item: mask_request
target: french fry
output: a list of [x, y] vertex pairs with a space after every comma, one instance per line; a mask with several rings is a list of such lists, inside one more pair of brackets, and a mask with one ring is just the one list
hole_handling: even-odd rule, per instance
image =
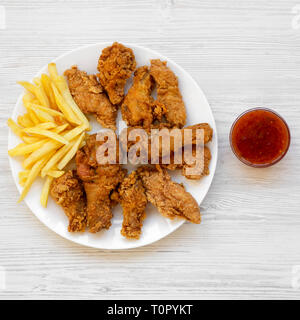
[[18, 116], [18, 121], [17, 119], [18, 124], [22, 127], [30, 127], [34, 126], [34, 124], [29, 117], [28, 114], [24, 114], [23, 116]]
[[65, 116], [68, 121], [77, 125], [80, 125], [81, 123], [80, 121], [76, 116], [70, 107], [65, 101], [53, 83], [52, 86], [57, 105], [60, 110]]
[[27, 144], [31, 144], [41, 141], [41, 137], [25, 136], [25, 134], [22, 138], [23, 141]]
[[80, 145], [79, 148], [79, 149], [83, 148], [86, 144], [86, 142], [87, 141], [83, 140]]
[[30, 171], [28, 170], [23, 171], [19, 172], [18, 176], [19, 178], [19, 184], [22, 186], [24, 186], [28, 177]]
[[51, 115], [41, 110], [37, 109], [35, 110], [34, 111], [35, 115], [36, 115], [40, 122], [51, 122], [55, 123], [54, 117]]
[[8, 150], [8, 154], [11, 156], [13, 156], [24, 155], [18, 150], [22, 150], [24, 147], [29, 146], [25, 143], [19, 143], [15, 148]]
[[66, 80], [63, 76], [59, 76], [57, 71], [56, 64], [51, 62], [48, 66], [48, 70], [50, 75], [50, 77], [55, 84], [59, 90], [61, 94], [76, 116], [85, 127], [85, 129], [90, 130], [90, 125], [88, 120], [83, 113], [74, 100], [71, 94]]
[[64, 171], [56, 170], [49, 170], [47, 173], [47, 175], [53, 177], [53, 178], [57, 178], [61, 176], [65, 173]]
[[37, 142], [31, 144], [27, 144], [23, 143], [20, 144], [14, 148], [9, 150], [8, 153], [11, 156], [22, 156], [27, 155], [41, 148], [45, 143], [49, 141], [48, 139], [44, 139]]
[[16, 135], [22, 139], [23, 139], [23, 135], [24, 135], [22, 131], [23, 128], [19, 126], [19, 125], [15, 123], [15, 121], [10, 118], [7, 121], [7, 123], [9, 127], [13, 132]]
[[19, 179], [26, 178], [28, 177], [30, 170], [26, 170], [24, 171], [20, 171], [18, 174]]
[[35, 99], [32, 100], [33, 105], [34, 104], [38, 104], [39, 106], [40, 102], [39, 100], [35, 98]]
[[27, 102], [31, 102], [35, 99], [35, 95], [32, 93], [28, 91], [26, 92], [25, 93], [22, 99], [22, 100], [25, 106], [26, 101]]
[[43, 106], [39, 105], [40, 104], [35, 104], [31, 102], [27, 102], [26, 104], [26, 108], [34, 111], [39, 110], [43, 111], [49, 114], [50, 115], [55, 116], [59, 116], [63, 118], [65, 118], [64, 114], [56, 110]]
[[53, 181], [53, 177], [51, 176], [47, 176], [46, 180], [43, 186], [40, 199], [41, 204], [43, 207], [47, 207], [47, 203], [50, 189], [52, 181]]
[[17, 83], [24, 87], [27, 90], [32, 94], [35, 96], [36, 95], [36, 91], [35, 87], [36, 89], [35, 85], [32, 84], [32, 83], [25, 81], [17, 81]]
[[74, 144], [74, 140], [73, 142], [70, 142], [69, 145], [66, 145], [62, 147], [52, 156], [44, 167], [41, 172], [41, 177], [45, 177], [48, 172], [53, 169], [56, 165], [65, 155], [71, 148]]
[[46, 74], [42, 74], [41, 78], [41, 82], [43, 86], [44, 90], [46, 93], [48, 97], [51, 108], [57, 109], [56, 103], [53, 91], [51, 85], [51, 81], [50, 77]]
[[49, 63], [48, 66], [48, 70], [51, 80], [55, 82], [56, 80], [59, 76], [57, 70], [56, 64], [54, 63]]
[[26, 128], [22, 130], [25, 132], [31, 134], [35, 134], [40, 136], [44, 136], [56, 141], [57, 141], [63, 144], [67, 144], [70, 142], [58, 134], [54, 132], [52, 132], [48, 130], [36, 128], [32, 127], [34, 128]]
[[22, 201], [24, 199], [28, 192], [32, 184], [36, 178], [39, 174], [42, 168], [52, 154], [48, 154], [48, 155], [41, 159], [36, 162], [32, 167], [29, 173], [27, 178], [23, 189], [20, 197], [18, 201], [18, 203]]
[[60, 126], [58, 126], [51, 131], [56, 133], [58, 133], [56, 134], [63, 132], [67, 127], [68, 129], [69, 125], [68, 123], [64, 124]]
[[38, 161], [46, 155], [49, 154], [58, 148], [61, 144], [61, 143], [52, 140], [47, 142], [41, 147], [33, 152], [24, 160], [22, 166], [23, 164], [24, 169], [28, 169]]
[[21, 178], [23, 179], [19, 179], [19, 183], [21, 187], [25, 187], [24, 186], [26, 182], [27, 178]]
[[81, 143], [85, 137], [85, 133], [83, 132], [77, 139], [76, 141], [70, 150], [58, 164], [57, 167], [60, 170], [62, 170], [72, 159], [75, 155], [78, 150]]
[[41, 79], [37, 78], [35, 78], [34, 81], [36, 84], [36, 86], [34, 88], [35, 92], [35, 96], [36, 96], [38, 100], [43, 106], [50, 107], [49, 99], [48, 98], [44, 89], [42, 85]]
[[34, 112], [33, 110], [27, 109], [28, 114], [32, 122], [36, 125], [40, 123], [39, 119], [38, 118]]
[[85, 130], [85, 126], [83, 125], [76, 127], [65, 134], [64, 137], [66, 139], [69, 141], [73, 140], [74, 138], [80, 134]]
[[63, 76], [59, 76], [56, 82], [57, 86], [58, 85], [62, 95], [65, 100], [71, 108], [74, 113], [81, 122], [85, 127], [86, 130], [90, 130], [91, 128], [90, 124], [88, 120], [83, 113], [74, 100], [70, 92], [69, 88], [65, 79]]
[[43, 122], [45, 123], [41, 123], [35, 126], [33, 126], [22, 129], [22, 132], [26, 132], [26, 129], [47, 129], [45, 130], [56, 128], [56, 125], [52, 122]]
[[28, 113], [27, 113], [23, 115], [23, 120], [25, 120], [25, 124], [27, 124], [29, 126], [30, 123], [30, 126], [34, 126], [34, 124], [31, 119]]

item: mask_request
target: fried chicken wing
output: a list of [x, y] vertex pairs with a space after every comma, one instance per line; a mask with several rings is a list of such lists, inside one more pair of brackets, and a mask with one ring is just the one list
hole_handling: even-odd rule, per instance
[[64, 73], [68, 80], [70, 91], [75, 101], [84, 114], [94, 114], [97, 120], [103, 127], [108, 128], [115, 130], [116, 128], [116, 123], [117, 109], [109, 100], [102, 86], [98, 81], [95, 75], [87, 75], [87, 73], [78, 69], [77, 66], [73, 66], [73, 67], [65, 71]]
[[84, 190], [82, 183], [77, 175], [75, 170], [71, 170], [66, 172], [63, 176], [55, 179], [54, 180], [51, 186], [50, 193], [53, 198], [57, 204], [61, 205], [65, 213], [69, 219], [69, 224], [68, 228], [69, 232], [84, 231], [87, 223], [86, 198]]
[[142, 66], [137, 69], [134, 74], [133, 85], [129, 90], [122, 104], [121, 109], [123, 118], [126, 122], [128, 126], [141, 126], [145, 128], [149, 128], [153, 121], [153, 99], [151, 96], [151, 92], [153, 85], [153, 81], [147, 66]]
[[176, 217], [183, 218], [194, 223], [199, 224], [201, 220], [199, 207], [196, 201], [191, 194], [186, 191], [182, 185], [172, 181], [166, 170], [159, 167], [155, 168], [142, 166], [137, 171], [142, 180], [143, 185], [146, 191], [146, 195], [149, 202], [156, 206], [159, 211], [162, 215], [171, 219]]
[[124, 179], [119, 188], [120, 202], [123, 209], [123, 221], [121, 233], [124, 237], [131, 239], [139, 239], [141, 232], [143, 221], [146, 215], [145, 210], [147, 203], [147, 198], [145, 192], [145, 190], [139, 177], [135, 171], [134, 171]]
[[98, 143], [96, 140], [96, 135], [90, 135], [86, 141], [86, 145], [76, 153], [76, 158], [77, 172], [79, 176], [83, 181], [84, 188], [86, 193], [87, 201], [87, 222], [90, 232], [94, 233], [99, 231], [102, 229], [108, 229], [111, 225], [112, 212], [111, 209], [115, 204], [115, 200], [111, 198], [115, 191], [126, 175], [126, 170], [122, 169], [120, 164], [114, 164], [98, 165], [96, 157], [96, 150]]
[[119, 43], [115, 42], [113, 45], [104, 49], [103, 50], [98, 62], [98, 72], [99, 70], [98, 78], [108, 94], [110, 101], [115, 105], [121, 103], [124, 97], [124, 88], [127, 80], [135, 69], [136, 65], [135, 57], [132, 49], [126, 47]]
[[166, 108], [166, 120], [172, 125], [180, 128], [184, 126], [186, 122], [186, 112], [185, 107], [178, 85], [178, 80], [175, 74], [167, 67], [167, 62], [156, 59], [151, 61], [150, 73], [155, 80], [157, 87], [157, 101], [163, 104]]

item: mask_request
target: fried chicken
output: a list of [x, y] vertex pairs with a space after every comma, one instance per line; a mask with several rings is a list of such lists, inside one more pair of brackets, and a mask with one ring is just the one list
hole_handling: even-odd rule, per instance
[[194, 223], [199, 224], [201, 220], [199, 207], [196, 201], [191, 194], [186, 191], [182, 185], [172, 181], [166, 170], [159, 167], [156, 168], [143, 166], [137, 170], [138, 175], [141, 177], [143, 185], [146, 191], [147, 200], [157, 207], [158, 211], [164, 216], [172, 219], [176, 217], [183, 218]]
[[178, 85], [178, 80], [175, 74], [167, 67], [167, 62], [156, 59], [151, 61], [150, 74], [154, 79], [156, 83], [157, 87], [157, 102], [163, 104], [166, 108], [166, 120], [172, 125], [180, 128], [184, 126], [186, 122], [186, 112], [185, 107]]
[[151, 93], [153, 85], [153, 81], [147, 66], [142, 66], [137, 69], [134, 74], [133, 85], [129, 90], [122, 104], [121, 109], [123, 118], [126, 122], [128, 126], [141, 126], [144, 128], [149, 128], [153, 121], [153, 98], [151, 97]]
[[[192, 131], [192, 143], [195, 144], [206, 144], [212, 140], [213, 134], [213, 130], [208, 123], [201, 123], [189, 126], [188, 126], [183, 129], [183, 137], [184, 135], [184, 131], [187, 129], [191, 129]], [[203, 130], [203, 136], [200, 134], [199, 138], [197, 138], [196, 130]]]
[[76, 153], [76, 158], [77, 172], [83, 183], [87, 199], [87, 222], [90, 232], [95, 233], [103, 229], [108, 229], [111, 225], [112, 212], [111, 209], [115, 204], [115, 200], [111, 198], [115, 190], [122, 181], [126, 174], [126, 170], [122, 169], [120, 164], [110, 164], [100, 165], [97, 163], [96, 150], [100, 143], [96, 139], [96, 135], [90, 135], [86, 141], [86, 145]]
[[73, 67], [65, 71], [64, 74], [67, 77], [70, 91], [75, 101], [84, 114], [94, 114], [97, 120], [103, 127], [108, 128], [115, 130], [116, 128], [116, 123], [117, 109], [109, 100], [102, 86], [98, 81], [95, 75], [87, 75], [87, 73], [78, 69], [77, 66], [73, 66]]
[[124, 237], [131, 239], [139, 239], [141, 232], [143, 221], [146, 215], [145, 210], [147, 203], [147, 198], [145, 192], [145, 190], [139, 177], [135, 171], [134, 171], [124, 179], [119, 188], [120, 202], [123, 209], [123, 221], [121, 233]]
[[87, 223], [86, 198], [83, 187], [82, 183], [77, 175], [75, 170], [71, 170], [66, 172], [63, 176], [55, 179], [54, 180], [51, 186], [50, 193], [53, 198], [57, 204], [61, 205], [65, 213], [69, 219], [69, 224], [68, 228], [69, 232], [84, 231]]
[[[148, 140], [143, 140], [137, 139], [138, 141], [129, 141], [128, 136], [135, 129], [141, 129], [141, 127], [132, 127], [127, 130], [127, 142], [125, 135], [121, 134], [121, 146], [124, 152], [128, 152], [133, 145], [137, 142], [139, 142], [140, 148], [137, 157], [144, 157], [148, 155], [148, 163], [157, 164], [162, 164], [162, 166], [171, 170], [182, 169], [182, 174], [190, 179], [196, 179], [196, 175], [188, 175], [185, 169], [193, 167], [193, 162], [184, 160], [184, 147], [190, 145], [192, 153], [188, 155], [187, 150], [185, 155], [189, 157], [192, 161], [197, 154], [198, 160], [199, 170], [197, 175], [199, 179], [204, 175], [207, 175], [209, 172], [208, 168], [210, 159], [210, 152], [208, 148], [202, 146], [212, 140], [213, 130], [207, 123], [201, 123], [186, 127], [182, 129], [157, 127], [160, 131], [156, 132], [152, 131], [152, 135], [148, 137]], [[174, 158], [174, 153], [179, 152], [181, 147], [182, 158], [179, 164], [175, 163]], [[186, 140], [184, 135], [188, 135], [186, 129], [191, 129], [190, 133], [191, 141]], [[172, 135], [172, 132], [175, 133], [174, 129], [178, 129], [178, 138], [176, 138], [176, 134]], [[197, 130], [204, 130], [197, 136]], [[135, 161], [136, 157], [129, 159], [130, 162]], [[195, 153], [197, 145], [199, 148], [199, 152]], [[168, 141], [170, 144], [170, 148], [167, 148]], [[151, 128], [156, 128], [155, 126], [151, 126]], [[204, 153], [204, 159], [203, 156], [203, 151]]]
[[127, 80], [135, 69], [136, 65], [135, 57], [132, 49], [126, 47], [119, 43], [115, 42], [113, 45], [104, 49], [103, 50], [98, 62], [98, 72], [99, 70], [98, 78], [108, 94], [111, 103], [115, 105], [121, 103], [124, 97], [124, 88]]
[[[176, 164], [174, 160], [174, 154], [171, 155], [171, 159], [170, 164], [161, 164], [162, 167], [170, 170], [174, 170], [181, 169], [182, 175], [191, 180], [198, 180], [205, 176], [209, 175], [209, 166], [211, 158], [211, 154], [210, 149], [206, 146], [198, 146], [193, 145], [191, 148], [191, 155], [188, 150], [183, 150], [182, 155], [182, 164]], [[196, 148], [198, 148], [198, 152], [196, 152]]]

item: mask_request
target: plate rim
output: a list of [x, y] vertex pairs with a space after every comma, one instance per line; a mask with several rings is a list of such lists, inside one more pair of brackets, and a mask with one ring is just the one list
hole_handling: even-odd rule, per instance
[[[147, 51], [155, 56], [160, 56], [160, 59], [162, 59], [173, 64], [185, 74], [187, 74], [191, 80], [197, 87], [201, 91], [202, 95], [206, 101], [212, 116], [214, 131], [213, 139], [215, 140], [215, 155], [213, 168], [210, 168], [210, 173], [211, 177], [205, 195], [199, 204], [196, 198], [199, 208], [211, 187], [212, 182], [214, 179], [218, 161], [218, 134], [214, 115], [206, 96], [201, 88], [193, 77], [182, 67], [173, 60], [152, 49], [134, 43], [122, 42], [122, 44], [128, 47], [135, 47]], [[112, 251], [119, 250], [130, 250], [150, 245], [166, 237], [174, 232], [186, 222], [184, 219], [178, 220], [178, 224], [168, 233], [158, 238], [156, 238], [146, 243], [139, 244], [138, 242], [134, 242], [134, 246], [124, 247], [100, 247], [93, 244], [83, 243], [76, 239], [67, 237], [50, 226], [37, 215], [31, 207], [26, 198], [24, 200], [26, 205], [38, 220], [49, 229], [64, 239], [70, 241], [79, 245], [100, 250]], [[40, 68], [39, 71], [30, 79], [40, 76], [51, 62], [56, 62], [66, 56], [78, 51], [93, 47], [102, 46], [110, 46], [114, 42], [98, 42], [77, 47], [64, 53], [53, 59], [45, 65]], [[13, 170], [13, 159], [8, 155], [11, 174], [16, 185], [18, 191], [21, 195], [21, 187], [18, 182]], [[21, 103], [24, 91], [19, 95], [12, 112], [11, 116], [14, 120], [17, 115], [17, 106]], [[9, 151], [9, 146], [13, 131], [9, 130], [7, 147]]]

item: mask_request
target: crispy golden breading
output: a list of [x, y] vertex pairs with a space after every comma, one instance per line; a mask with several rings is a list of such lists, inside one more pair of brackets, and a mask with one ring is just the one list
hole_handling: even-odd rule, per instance
[[[171, 133], [173, 129], [179, 129], [177, 128], [164, 128], [161, 123], [159, 126], [155, 126], [151, 125], [151, 129], [156, 128], [161, 130], [157, 133], [152, 132], [152, 141], [150, 135], [148, 140], [142, 141], [141, 148], [137, 156], [148, 153], [148, 159], [151, 164], [151, 158], [156, 159], [155, 157], [159, 155], [159, 159], [156, 163], [164, 164], [163, 166], [169, 169], [173, 170], [184, 167], [177, 165], [174, 166], [174, 152], [178, 150], [177, 144], [178, 142], [180, 146], [180, 140], [175, 140]], [[192, 146], [198, 145], [202, 149], [204, 144], [206, 144], [212, 140], [213, 131], [209, 124], [205, 123], [192, 125], [179, 130], [182, 138], [181, 143], [182, 149], [188, 143], [184, 138], [186, 129], [191, 129], [191, 140], [189, 144], [194, 145]], [[120, 140], [122, 149], [125, 152], [130, 150], [130, 148], [138, 141], [129, 141], [128, 136], [132, 130], [137, 129], [141, 129], [141, 127], [132, 127], [127, 129], [127, 142], [126, 140], [126, 136], [122, 135]], [[208, 159], [206, 156], [204, 165], [208, 167], [210, 158]], [[203, 136], [201, 133], [199, 137], [196, 134], [196, 130], [203, 130]], [[170, 153], [168, 148], [166, 148], [168, 140], [170, 143]], [[205, 150], [206, 155], [209, 151]], [[183, 160], [182, 165], [186, 164]], [[162, 148], [163, 144], [165, 148]], [[207, 173], [207, 170], [203, 171]]]
[[[183, 129], [183, 137], [184, 135], [184, 131], [187, 129], [191, 129], [192, 131], [192, 143], [195, 144], [197, 143], [202, 144], [206, 144], [212, 140], [213, 132], [213, 130], [208, 123], [200, 123], [194, 125], [188, 126], [184, 128]], [[204, 136], [200, 135], [200, 139], [198, 141], [196, 134], [196, 130], [203, 130], [203, 135]], [[201, 140], [203, 137], [203, 141]]]
[[147, 66], [142, 66], [137, 69], [134, 74], [133, 85], [129, 90], [122, 104], [121, 109], [123, 118], [126, 122], [128, 126], [141, 126], [144, 128], [149, 128], [153, 121], [153, 99], [151, 96], [151, 92], [153, 85], [153, 81]]
[[135, 171], [134, 171], [124, 179], [119, 188], [120, 202], [123, 209], [123, 221], [121, 233], [124, 237], [131, 239], [139, 239], [141, 232], [143, 221], [146, 215], [145, 210], [147, 203], [147, 199], [144, 188], [140, 179]]
[[194, 223], [199, 224], [201, 220], [199, 207], [196, 201], [191, 194], [186, 191], [182, 185], [172, 181], [166, 170], [159, 167], [156, 168], [143, 166], [138, 169], [137, 172], [141, 178], [144, 188], [145, 188], [148, 201], [154, 205], [162, 215], [171, 219], [176, 217], [183, 218]]
[[157, 87], [157, 101], [165, 106], [167, 110], [166, 116], [166, 120], [172, 125], [180, 128], [184, 126], [186, 122], [186, 112], [185, 107], [178, 85], [178, 80], [174, 73], [167, 67], [167, 63], [157, 59], [151, 61], [150, 73], [155, 80]]
[[136, 65], [135, 57], [132, 49], [126, 47], [119, 43], [115, 42], [113, 45], [104, 49], [103, 50], [98, 62], [98, 70], [99, 72], [98, 77], [101, 83], [107, 92], [110, 100], [114, 105], [121, 103], [124, 97], [124, 88], [127, 80], [135, 69]]
[[[209, 175], [209, 166], [211, 158], [211, 154], [210, 149], [206, 146], [198, 146], [198, 153], [196, 153], [196, 146], [191, 146], [192, 155], [182, 153], [182, 164], [178, 164], [174, 163], [174, 156], [172, 153], [170, 164], [161, 164], [162, 167], [170, 170], [174, 170], [181, 169], [182, 175], [191, 180], [198, 180], [205, 176]], [[195, 159], [197, 155], [198, 165], [196, 169], [196, 161]], [[189, 169], [193, 168], [193, 174], [191, 174]]]
[[79, 176], [83, 181], [84, 188], [86, 193], [87, 201], [87, 219], [89, 231], [93, 233], [100, 231], [102, 229], [108, 229], [111, 225], [112, 214], [111, 209], [115, 204], [115, 200], [110, 198], [114, 193], [114, 191], [123, 180], [126, 175], [126, 170], [122, 169], [120, 164], [114, 164], [98, 165], [96, 157], [96, 148], [97, 146], [96, 135], [92, 135], [87, 138], [85, 146], [77, 152], [76, 157], [77, 172]]
[[50, 193], [53, 198], [57, 204], [61, 205], [65, 213], [69, 219], [69, 224], [68, 228], [69, 232], [84, 231], [86, 226], [87, 220], [86, 202], [86, 198], [83, 187], [82, 183], [77, 175], [75, 170], [71, 170], [66, 172], [63, 176], [55, 179], [54, 180], [51, 186]]
[[117, 108], [113, 105], [112, 105], [103, 89], [102, 85], [98, 81], [95, 75], [87, 75], [87, 73], [78, 69], [77, 66], [73, 66], [73, 67], [65, 71], [64, 73], [68, 80], [70, 91], [75, 101], [84, 114], [94, 114], [97, 120], [103, 127], [108, 128], [115, 130], [116, 128], [116, 124]]
[[[196, 169], [195, 167], [195, 162], [190, 163], [188, 164], [185, 160], [182, 169], [182, 175], [191, 180], [198, 180], [205, 176], [209, 175], [209, 166], [211, 158], [211, 154], [210, 149], [206, 146], [200, 148], [198, 157], [199, 161], [199, 165]], [[192, 150], [192, 156], [196, 158], [196, 149], [195, 146]], [[189, 168], [195, 168], [195, 169], [195, 173], [191, 174], [188, 173], [188, 169], [191, 169]]]

